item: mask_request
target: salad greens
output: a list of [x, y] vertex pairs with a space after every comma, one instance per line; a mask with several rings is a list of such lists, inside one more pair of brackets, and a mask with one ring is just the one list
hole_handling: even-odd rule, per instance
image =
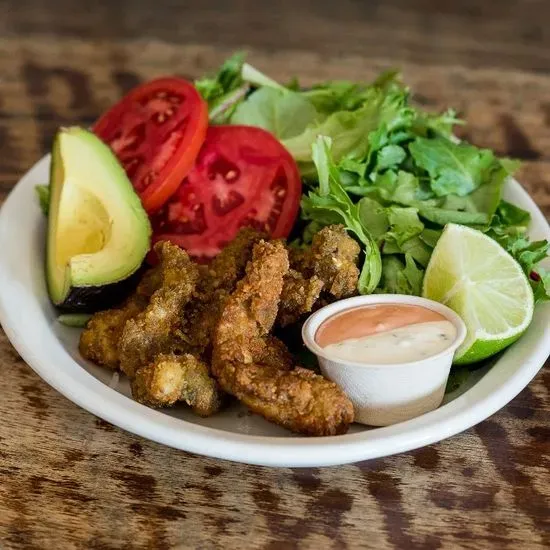
[[41, 210], [42, 210], [43, 214], [47, 216], [49, 211], [50, 195], [50, 189], [49, 184], [41, 184], [35, 186], [35, 192], [37, 196], [39, 205]]
[[211, 123], [236, 124], [259, 126], [273, 133], [285, 146], [296, 160], [306, 187], [301, 204], [301, 215], [304, 225], [294, 244], [308, 243], [315, 231], [326, 225], [340, 222], [359, 241], [365, 254], [359, 284], [360, 293], [381, 292], [420, 294], [424, 270], [443, 228], [448, 223], [463, 224], [484, 231], [508, 251], [520, 264], [529, 278], [537, 301], [550, 300], [550, 273], [538, 265], [548, 255], [550, 244], [546, 241], [529, 242], [526, 231], [531, 218], [528, 212], [502, 199], [503, 183], [519, 168], [516, 161], [496, 157], [493, 152], [460, 141], [453, 136], [454, 125], [462, 124], [452, 109], [438, 115], [427, 113], [411, 104], [409, 91], [394, 71], [383, 73], [372, 83], [331, 81], [304, 88], [295, 80], [285, 87], [245, 63], [243, 54], [237, 54], [225, 62], [214, 76], [194, 82], [208, 103]]

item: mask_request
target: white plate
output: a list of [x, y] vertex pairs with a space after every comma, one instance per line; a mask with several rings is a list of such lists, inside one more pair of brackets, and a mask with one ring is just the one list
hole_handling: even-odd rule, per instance
[[[0, 321], [10, 340], [27, 363], [49, 384], [75, 403], [96, 415], [128, 431], [167, 445], [195, 453], [247, 463], [274, 466], [321, 466], [347, 463], [388, 455], [421, 447], [448, 437], [468, 428], [483, 420], [505, 405], [525, 387], [541, 367], [550, 353], [550, 303], [538, 307], [532, 324], [526, 334], [497, 360], [493, 367], [480, 370], [458, 394], [448, 396], [446, 404], [437, 410], [412, 420], [388, 427], [372, 429], [354, 426], [347, 435], [319, 438], [298, 437], [247, 412], [237, 405], [208, 419], [197, 418], [182, 406], [163, 412], [150, 409], [131, 400], [127, 381], [123, 380], [113, 390], [109, 385], [113, 380], [112, 372], [88, 363], [80, 358], [77, 350], [78, 330], [61, 326], [56, 320], [56, 313], [49, 302], [44, 281], [43, 264], [45, 221], [37, 205], [33, 186], [48, 181], [49, 157], [45, 157], [21, 179], [3, 206], [0, 215], [0, 248], [3, 254], [0, 269]], [[533, 219], [531, 233], [533, 238], [550, 238], [550, 228], [541, 212], [517, 182], [507, 183], [506, 197], [531, 212]]]

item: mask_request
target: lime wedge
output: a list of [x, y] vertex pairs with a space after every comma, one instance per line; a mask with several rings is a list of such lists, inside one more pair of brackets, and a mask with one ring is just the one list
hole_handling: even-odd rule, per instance
[[499, 244], [481, 232], [461, 225], [447, 224], [433, 252], [425, 274], [422, 293], [424, 297], [443, 303], [460, 315], [466, 324], [467, 337], [455, 354], [454, 364], [469, 364], [491, 356], [508, 346], [520, 337], [529, 325], [533, 317], [534, 299], [530, 284], [521, 267]]

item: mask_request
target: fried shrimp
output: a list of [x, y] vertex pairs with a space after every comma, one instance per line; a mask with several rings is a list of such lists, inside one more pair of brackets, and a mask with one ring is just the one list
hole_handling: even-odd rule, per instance
[[255, 245], [252, 259], [246, 267], [246, 275], [237, 285], [236, 289], [227, 300], [215, 333], [212, 370], [223, 389], [237, 397], [254, 412], [293, 431], [309, 435], [327, 435], [344, 433], [353, 419], [353, 406], [337, 385], [310, 371], [299, 367], [289, 370], [290, 365], [284, 360], [279, 365], [274, 359], [281, 353], [280, 344], [273, 341], [268, 335], [276, 319], [285, 276], [289, 272], [288, 253], [281, 242], [261, 242]]
[[178, 330], [181, 324], [181, 315], [183, 308], [191, 298], [195, 289], [198, 278], [198, 268], [190, 259], [186, 252], [169, 242], [160, 242], [155, 245], [155, 250], [160, 258], [159, 270], [160, 286], [152, 295], [147, 307], [135, 317], [128, 320], [125, 325], [119, 343], [120, 365], [122, 371], [132, 379], [139, 367], [151, 364], [158, 354], [173, 351], [175, 347], [182, 349], [183, 343], [178, 341]]
[[153, 407], [165, 407], [173, 405], [178, 401], [185, 401], [197, 415], [205, 417], [213, 414], [219, 410], [222, 401], [220, 391], [215, 380], [210, 377], [207, 365], [192, 355], [186, 354], [179, 356], [172, 354], [161, 354], [150, 364], [138, 370], [131, 384], [132, 394], [135, 400], [143, 404]]

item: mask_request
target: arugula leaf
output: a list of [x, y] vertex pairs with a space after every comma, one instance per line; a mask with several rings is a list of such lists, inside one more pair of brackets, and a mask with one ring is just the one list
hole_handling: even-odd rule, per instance
[[368, 197], [363, 197], [358, 203], [358, 215], [362, 224], [369, 232], [371, 236], [379, 242], [384, 235], [386, 234], [390, 227], [390, 223], [388, 215], [385, 208], [377, 201]]
[[307, 196], [302, 199], [302, 217], [309, 220], [341, 223], [358, 238], [364, 247], [365, 258], [358, 285], [359, 292], [363, 294], [372, 293], [380, 281], [382, 268], [380, 254], [377, 244], [362, 223], [360, 218], [358, 205], [353, 203], [339, 181], [339, 173], [331, 155], [331, 138], [320, 135], [312, 147], [312, 157], [319, 175], [319, 186], [316, 191], [312, 190]]
[[463, 143], [455, 143], [442, 137], [430, 139], [420, 137], [410, 144], [409, 149], [416, 164], [420, 168], [426, 170], [432, 179], [431, 185], [432, 189], [437, 196], [442, 196], [453, 194], [462, 197], [469, 194], [490, 178], [491, 172], [500, 167], [500, 163], [491, 151], [482, 149]]
[[241, 75], [244, 62], [245, 54], [239, 51], [226, 60], [221, 66], [216, 74], [212, 76], [195, 80], [194, 85], [201, 95], [208, 103], [210, 121], [216, 123], [223, 123], [228, 121], [237, 103], [244, 98], [249, 89], [249, 84], [245, 82]]
[[383, 147], [378, 151], [377, 156], [376, 165], [373, 171], [377, 172], [391, 168], [394, 168], [406, 159], [406, 152], [400, 145], [390, 144]]
[[522, 236], [505, 240], [501, 240], [500, 243], [518, 262], [522, 267], [525, 273], [529, 276], [535, 268], [537, 264], [546, 258], [550, 249], [550, 243], [545, 240], [531, 242], [525, 237]]
[[512, 231], [516, 233], [521, 233], [526, 231], [531, 221], [531, 216], [529, 212], [524, 210], [519, 207], [501, 199], [494, 216], [491, 225], [497, 232], [501, 231], [508, 232]]
[[416, 111], [417, 115], [413, 127], [414, 133], [421, 136], [425, 137], [432, 133], [442, 136], [448, 139], [453, 139], [453, 129], [455, 125], [465, 125], [464, 121], [458, 118], [457, 118], [455, 109], [449, 109], [440, 114], [425, 113], [420, 111]]
[[405, 256], [405, 267], [403, 273], [408, 282], [410, 286], [411, 294], [416, 295], [420, 295], [421, 293], [423, 279], [424, 275], [424, 271], [418, 268], [414, 260], [410, 254], [406, 253]]
[[533, 279], [533, 273], [530, 279], [533, 290], [535, 301], [535, 303], [550, 301], [550, 272], [540, 267], [536, 273], [535, 271], [535, 276]]
[[442, 230], [440, 230], [425, 228], [420, 235], [419, 238], [432, 249], [436, 246], [437, 242], [442, 234]]
[[384, 174], [376, 177], [373, 190], [381, 199], [387, 203], [397, 203], [403, 205], [415, 205], [417, 202], [417, 196], [419, 189], [419, 179], [409, 172], [401, 171], [397, 173], [389, 171]]
[[491, 228], [486, 234], [494, 239], [512, 256], [516, 259], [529, 279], [535, 296], [535, 302], [546, 301], [550, 300], [550, 274], [542, 267], [538, 264], [547, 259], [550, 249], [550, 243], [546, 240], [542, 240], [531, 242], [523, 233], [501, 233], [495, 232], [495, 228]]
[[50, 188], [48, 184], [41, 184], [35, 186], [35, 192], [37, 196], [39, 203], [40, 208], [45, 216], [48, 216], [49, 211], [50, 197]]
[[201, 95], [208, 103], [210, 122], [216, 124], [221, 124], [229, 122], [235, 110], [244, 99], [252, 87], [265, 87], [271, 89], [285, 90], [285, 88], [244, 61], [246, 55], [242, 52], [238, 52], [226, 60], [215, 75], [201, 79], [195, 80], [194, 84]]
[[404, 262], [394, 255], [384, 257], [382, 260], [383, 267], [381, 285], [377, 292], [393, 294], [420, 295], [424, 272], [418, 268], [410, 255], [406, 253]]
[[386, 239], [393, 239], [399, 247], [406, 241], [420, 234], [424, 228], [424, 226], [418, 217], [418, 212], [416, 208], [392, 206], [387, 209], [389, 221], [391, 227]]
[[421, 217], [442, 226], [448, 223], [455, 223], [472, 226], [488, 226], [491, 222], [496, 211], [501, 201], [502, 188], [506, 178], [511, 174], [502, 163], [493, 170], [488, 180], [468, 195], [462, 196], [451, 194], [432, 202], [426, 201], [422, 204], [417, 204]]
[[420, 235], [418, 235], [404, 242], [400, 247], [400, 252], [409, 255], [419, 264], [424, 268], [428, 265], [433, 249], [423, 241]]
[[237, 52], [223, 63], [215, 75], [200, 79], [196, 79], [194, 83], [195, 87], [204, 99], [209, 101], [214, 99], [241, 85], [243, 81], [241, 75], [241, 71], [245, 56], [243, 52]]
[[320, 113], [331, 114], [337, 111], [353, 111], [361, 107], [369, 97], [370, 89], [377, 88], [385, 92], [402, 90], [404, 88], [400, 81], [400, 75], [398, 71], [391, 70], [383, 73], [373, 82], [368, 84], [345, 81], [330, 81], [315, 85], [309, 89], [302, 92], [305, 97], [307, 97]]
[[471, 226], [483, 226], [489, 224], [490, 216], [482, 212], [468, 212], [450, 208], [430, 206], [419, 206], [419, 212], [422, 217], [438, 225], [444, 226], [449, 223], [452, 223]]
[[361, 85], [347, 81], [333, 81], [314, 86], [310, 89], [302, 92], [303, 96], [307, 98], [315, 107], [318, 112], [328, 115], [338, 111], [352, 111], [360, 107], [364, 101], [364, 89]]
[[271, 132], [279, 139], [286, 139], [291, 138], [303, 132], [307, 126], [315, 121], [317, 117], [317, 112], [312, 104], [304, 97], [298, 93], [281, 89], [263, 87], [255, 91], [243, 102], [239, 104], [231, 118], [231, 124], [240, 124], [260, 127]]
[[332, 155], [336, 162], [345, 157], [360, 159], [366, 155], [369, 149], [369, 133], [383, 124], [390, 126], [398, 125], [402, 119], [402, 111], [407, 108], [404, 105], [407, 96], [402, 92], [387, 93], [377, 88], [368, 88], [363, 106], [354, 111], [339, 111], [335, 112], [319, 123], [310, 126], [302, 133], [290, 139], [283, 140], [283, 143], [297, 161], [307, 163], [311, 161], [311, 147], [320, 135], [332, 138]]
[[273, 88], [281, 90], [285, 90], [285, 87], [280, 84], [246, 62], [242, 64], [241, 72], [241, 76], [243, 80], [251, 84], [256, 87], [266, 87]]

